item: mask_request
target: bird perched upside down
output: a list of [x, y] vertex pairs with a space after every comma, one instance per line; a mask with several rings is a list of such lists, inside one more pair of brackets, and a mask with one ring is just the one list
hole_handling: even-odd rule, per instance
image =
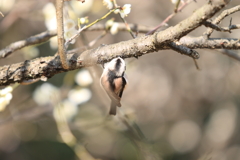
[[126, 67], [125, 62], [122, 58], [118, 57], [113, 59], [109, 62], [104, 64], [104, 68], [100, 81], [102, 86], [108, 95], [111, 100], [111, 105], [109, 114], [114, 115], [116, 115], [116, 106], [121, 107], [121, 103], [120, 103], [123, 92], [124, 89], [127, 83], [127, 81], [125, 73]]

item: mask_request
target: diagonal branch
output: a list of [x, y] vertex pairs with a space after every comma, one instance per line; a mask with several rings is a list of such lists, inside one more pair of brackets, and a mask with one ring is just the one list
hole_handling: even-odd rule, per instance
[[175, 13], [173, 13], [166, 18], [165, 19], [164, 21], [163, 21], [157, 26], [152, 30], [145, 34], [148, 35], [153, 34], [155, 32], [161, 27], [163, 26], [171, 19], [179, 12], [183, 10], [186, 6], [192, 2], [191, 0], [189, 1], [183, 3], [185, 4], [183, 4], [178, 8], [176, 4], [176, 8], [174, 12]]
[[207, 20], [204, 24], [204, 26], [211, 28], [217, 31], [226, 32], [232, 33], [230, 32], [232, 31], [228, 28], [223, 28], [219, 26], [208, 21]]
[[198, 52], [187, 47], [182, 45], [177, 44], [179, 43], [172, 42], [167, 45], [173, 50], [178, 52], [182, 54], [184, 54], [188, 56], [193, 58], [194, 59], [198, 59], [200, 56]]
[[8, 56], [15, 51], [16, 51], [23, 48], [27, 46], [38, 44], [48, 41], [51, 37], [56, 36], [56, 31], [46, 31], [41, 33], [30, 37], [25, 40], [21, 40], [13, 43], [4, 48], [5, 49], [0, 50], [0, 59], [3, 58], [7, 57]]
[[0, 14], [3, 18], [4, 16], [4, 15], [0, 10]]

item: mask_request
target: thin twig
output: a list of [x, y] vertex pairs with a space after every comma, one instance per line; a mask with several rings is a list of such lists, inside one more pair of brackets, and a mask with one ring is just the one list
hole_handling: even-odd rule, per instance
[[232, 33], [231, 32], [231, 30], [238, 29], [240, 29], [240, 24], [232, 25], [227, 26], [229, 27], [221, 27], [210, 22], [207, 21], [205, 22], [204, 23], [205, 26], [213, 29], [217, 31], [226, 32]]
[[[129, 26], [133, 32], [146, 33], [153, 29], [155, 27], [149, 26], [147, 26], [135, 24], [130, 24], [128, 23]], [[105, 24], [102, 24], [98, 23], [91, 27], [86, 29], [85, 31], [102, 31], [106, 29], [106, 28]], [[118, 31], [128, 31], [125, 25], [125, 23], [118, 22]]]
[[147, 141], [147, 140], [143, 133], [139, 127], [134, 121], [130, 121], [130, 119], [127, 115], [122, 112], [121, 113], [120, 111], [119, 118], [125, 125], [128, 129], [129, 133], [133, 136], [132, 137], [136, 138], [136, 140]]
[[[239, 5], [237, 6], [236, 6], [232, 8], [225, 10], [216, 18], [215, 19], [212, 23], [216, 25], [220, 23], [223, 19], [229, 15], [234, 13], [238, 11], [240, 11], [240, 5]], [[215, 29], [209, 28], [208, 28], [206, 32], [204, 34], [208, 39], [212, 33], [214, 30]]]
[[[129, 25], [126, 20], [126, 19], [121, 16], [120, 12], [117, 14], [119, 15], [121, 19], [124, 23], [128, 32], [130, 33], [133, 38], [137, 38], [136, 37], [133, 33], [130, 26]], [[115, 7], [115, 8], [119, 8], [119, 6], [117, 4], [116, 0], [113, 0], [112, 4], [113, 3]]]
[[121, 18], [124, 23], [126, 27], [126, 28], [133, 38], [137, 38], [136, 37], [133, 33], [125, 18], [122, 18], [119, 12], [120, 19]]
[[101, 33], [101, 35], [96, 38], [89, 43], [88, 46], [91, 47], [96, 44], [96, 42], [103, 38], [108, 32], [107, 31], [103, 31], [103, 33]]
[[67, 49], [69, 45], [71, 41], [72, 41], [78, 37], [83, 30], [87, 28], [87, 26], [83, 26], [85, 27], [80, 28], [77, 33], [73, 36], [67, 41], [65, 42], [65, 46]]
[[222, 29], [227, 30], [227, 29], [231, 30], [236, 29], [240, 29], [240, 24], [235, 24], [237, 25], [231, 25], [228, 27], [222, 27]]
[[178, 8], [181, 0], [177, 0], [177, 4], [176, 2], [174, 12], [177, 13], [178, 12]]
[[174, 42], [169, 43], [168, 45], [171, 49], [180, 53], [188, 56], [193, 58], [194, 59], [199, 59], [200, 57], [199, 53], [198, 52], [194, 50], [189, 48], [182, 45], [180, 45]]
[[194, 63], [197, 70], [200, 70], [200, 68], [198, 64], [196, 59], [193, 58]]
[[230, 28], [223, 28], [219, 26], [208, 21], [207, 21], [202, 24], [205, 26], [211, 28], [217, 31], [226, 32], [230, 32], [228, 33], [232, 32], [228, 29]]
[[156, 31], [161, 27], [165, 25], [166, 25], [167, 22], [174, 17], [177, 13], [178, 12], [182, 11], [188, 4], [192, 2], [192, 0], [190, 0], [184, 3], [178, 8], [177, 12], [175, 12], [170, 15], [162, 22], [152, 30], [145, 34], [148, 35], [152, 34]]
[[67, 48], [70, 42], [78, 37], [82, 31], [92, 26], [102, 20], [106, 18], [117, 9], [119, 8], [116, 8], [109, 11], [109, 12], [99, 19], [98, 19], [91, 23], [79, 29], [78, 32], [67, 41], [66, 40], [65, 47]]

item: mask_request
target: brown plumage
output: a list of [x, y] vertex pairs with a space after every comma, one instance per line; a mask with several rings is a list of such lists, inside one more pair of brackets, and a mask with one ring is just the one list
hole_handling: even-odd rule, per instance
[[123, 92], [124, 89], [127, 83], [127, 81], [125, 75], [125, 70], [126, 68], [124, 60], [122, 58], [118, 57], [110, 61], [109, 63], [105, 64], [105, 65], [100, 81], [102, 86], [108, 95], [111, 100], [111, 104], [109, 114], [114, 115], [116, 115], [116, 106], [121, 107], [121, 103], [120, 103]]

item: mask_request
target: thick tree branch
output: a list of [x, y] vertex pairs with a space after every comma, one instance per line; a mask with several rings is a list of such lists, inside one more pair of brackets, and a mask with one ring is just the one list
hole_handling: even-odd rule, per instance
[[[59, 60], [59, 57], [50, 57], [40, 58], [15, 64], [9, 65], [4, 66], [0, 68], [0, 85], [8, 85], [15, 82], [23, 82], [24, 80], [35, 79], [43, 77], [49, 78], [58, 73], [89, 66], [106, 62], [117, 56], [120, 56], [124, 58], [135, 57], [141, 56], [145, 54], [154, 52], [162, 49], [169, 49], [165, 46], [170, 43], [181, 38], [196, 28], [201, 25], [209, 18], [210, 18], [217, 12], [226, 5], [230, 1], [217, 0], [210, 4], [205, 5], [193, 13], [193, 15], [173, 27], [169, 28], [164, 31], [155, 33], [154, 35], [138, 37], [138, 38], [110, 45], [103, 46], [96, 49], [87, 50], [79, 55], [75, 54], [68, 54], [67, 59], [71, 67], [67, 70], [62, 68], [61, 63]], [[226, 43], [218, 43], [212, 46], [223, 48], [229, 44]], [[193, 44], [189, 44], [188, 48], [197, 48], [201, 46], [201, 43], [197, 44], [195, 43]], [[235, 47], [239, 47], [240, 43], [236, 41]], [[201, 42], [206, 45], [207, 40]], [[180, 40], [181, 45], [185, 45], [181, 42]]]
[[[147, 44], [147, 40], [148, 42], [152, 36], [146, 37], [144, 36], [136, 39], [105, 46], [96, 49], [88, 50], [84, 52], [80, 55], [76, 53], [71, 52], [68, 56], [68, 60], [70, 63], [70, 70], [102, 63], [108, 61], [114, 57], [119, 56], [126, 58], [139, 56], [156, 51], [169, 49], [171, 48], [160, 45], [154, 47], [146, 46], [145, 48], [144, 42]], [[42, 77], [50, 78], [56, 74], [63, 72], [68, 71], [63, 69], [60, 62], [59, 57], [55, 57], [45, 57], [19, 63], [0, 67], [0, 86], [7, 85], [12, 84], [10, 83], [20, 82], [31, 79], [38, 79]], [[202, 37], [197, 38], [183, 37], [179, 43], [183, 46], [193, 49], [201, 48], [204, 49], [208, 49], [213, 47], [213, 49], [227, 49], [231, 48], [240, 49], [240, 42], [236, 39], [211, 39], [207, 40]], [[146, 38], [146, 41], [140, 42]]]

